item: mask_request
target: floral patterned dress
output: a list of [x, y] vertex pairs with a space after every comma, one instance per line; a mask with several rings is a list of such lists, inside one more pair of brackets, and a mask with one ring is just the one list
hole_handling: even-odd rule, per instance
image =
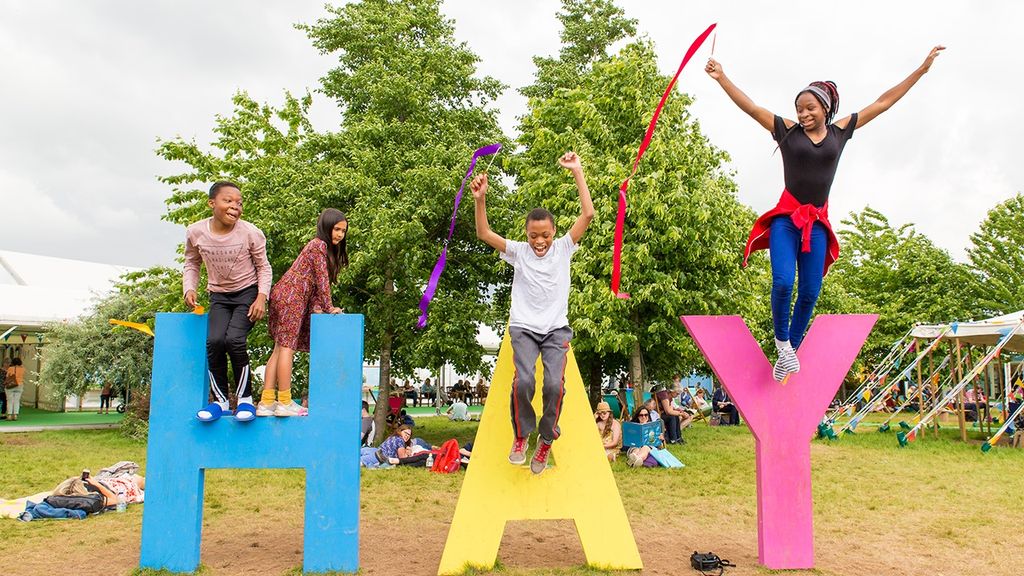
[[310, 329], [310, 318], [314, 311], [326, 313], [333, 309], [328, 272], [328, 248], [325, 242], [317, 237], [308, 242], [289, 269], [272, 288], [270, 296], [268, 327], [270, 335], [276, 344], [296, 350], [309, 352]]

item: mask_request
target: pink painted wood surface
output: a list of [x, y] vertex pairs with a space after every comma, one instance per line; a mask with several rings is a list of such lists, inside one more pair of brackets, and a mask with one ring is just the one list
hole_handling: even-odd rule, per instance
[[877, 319], [877, 315], [821, 315], [815, 319], [797, 354], [801, 364], [801, 371], [791, 376], [784, 386], [772, 378], [772, 366], [740, 316], [685, 316], [681, 319], [750, 428], [756, 440], [759, 563], [770, 569], [808, 569], [814, 566], [812, 503], [809, 444], [817, 426]]

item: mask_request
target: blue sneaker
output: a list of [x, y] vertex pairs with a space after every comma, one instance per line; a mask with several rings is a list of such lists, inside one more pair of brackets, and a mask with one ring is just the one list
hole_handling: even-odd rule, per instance
[[197, 412], [197, 419], [203, 422], [212, 422], [217, 420], [223, 415], [223, 410], [220, 405], [215, 402], [213, 402]]

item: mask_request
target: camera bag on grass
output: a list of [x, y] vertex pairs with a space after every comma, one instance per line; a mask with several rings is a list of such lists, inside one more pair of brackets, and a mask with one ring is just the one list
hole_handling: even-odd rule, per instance
[[718, 570], [717, 576], [721, 576], [726, 567], [735, 567], [736, 565], [727, 560], [722, 559], [712, 552], [704, 553], [699, 553], [694, 551], [690, 559], [692, 568], [699, 571], [706, 576], [707, 576], [709, 571]]

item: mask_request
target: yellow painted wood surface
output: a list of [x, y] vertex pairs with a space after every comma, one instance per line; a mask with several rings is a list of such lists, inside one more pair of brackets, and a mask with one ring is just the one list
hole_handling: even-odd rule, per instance
[[[559, 423], [561, 436], [552, 446], [548, 469], [540, 475], [532, 475], [528, 465], [514, 466], [507, 461], [513, 437], [510, 413], [510, 395], [514, 372], [510, 339], [506, 331], [473, 450], [472, 462], [467, 471], [438, 571], [439, 575], [461, 573], [467, 566], [488, 569], [494, 566], [506, 522], [510, 520], [537, 520], [570, 519], [574, 521], [588, 565], [609, 569], [643, 569], [642, 561], [612, 473], [604, 452], [578, 367], [571, 349], [568, 354], [565, 376], [566, 391]], [[542, 366], [538, 358], [536, 392], [533, 402], [537, 415], [541, 415]], [[534, 434], [528, 455], [531, 459], [537, 440]]]

